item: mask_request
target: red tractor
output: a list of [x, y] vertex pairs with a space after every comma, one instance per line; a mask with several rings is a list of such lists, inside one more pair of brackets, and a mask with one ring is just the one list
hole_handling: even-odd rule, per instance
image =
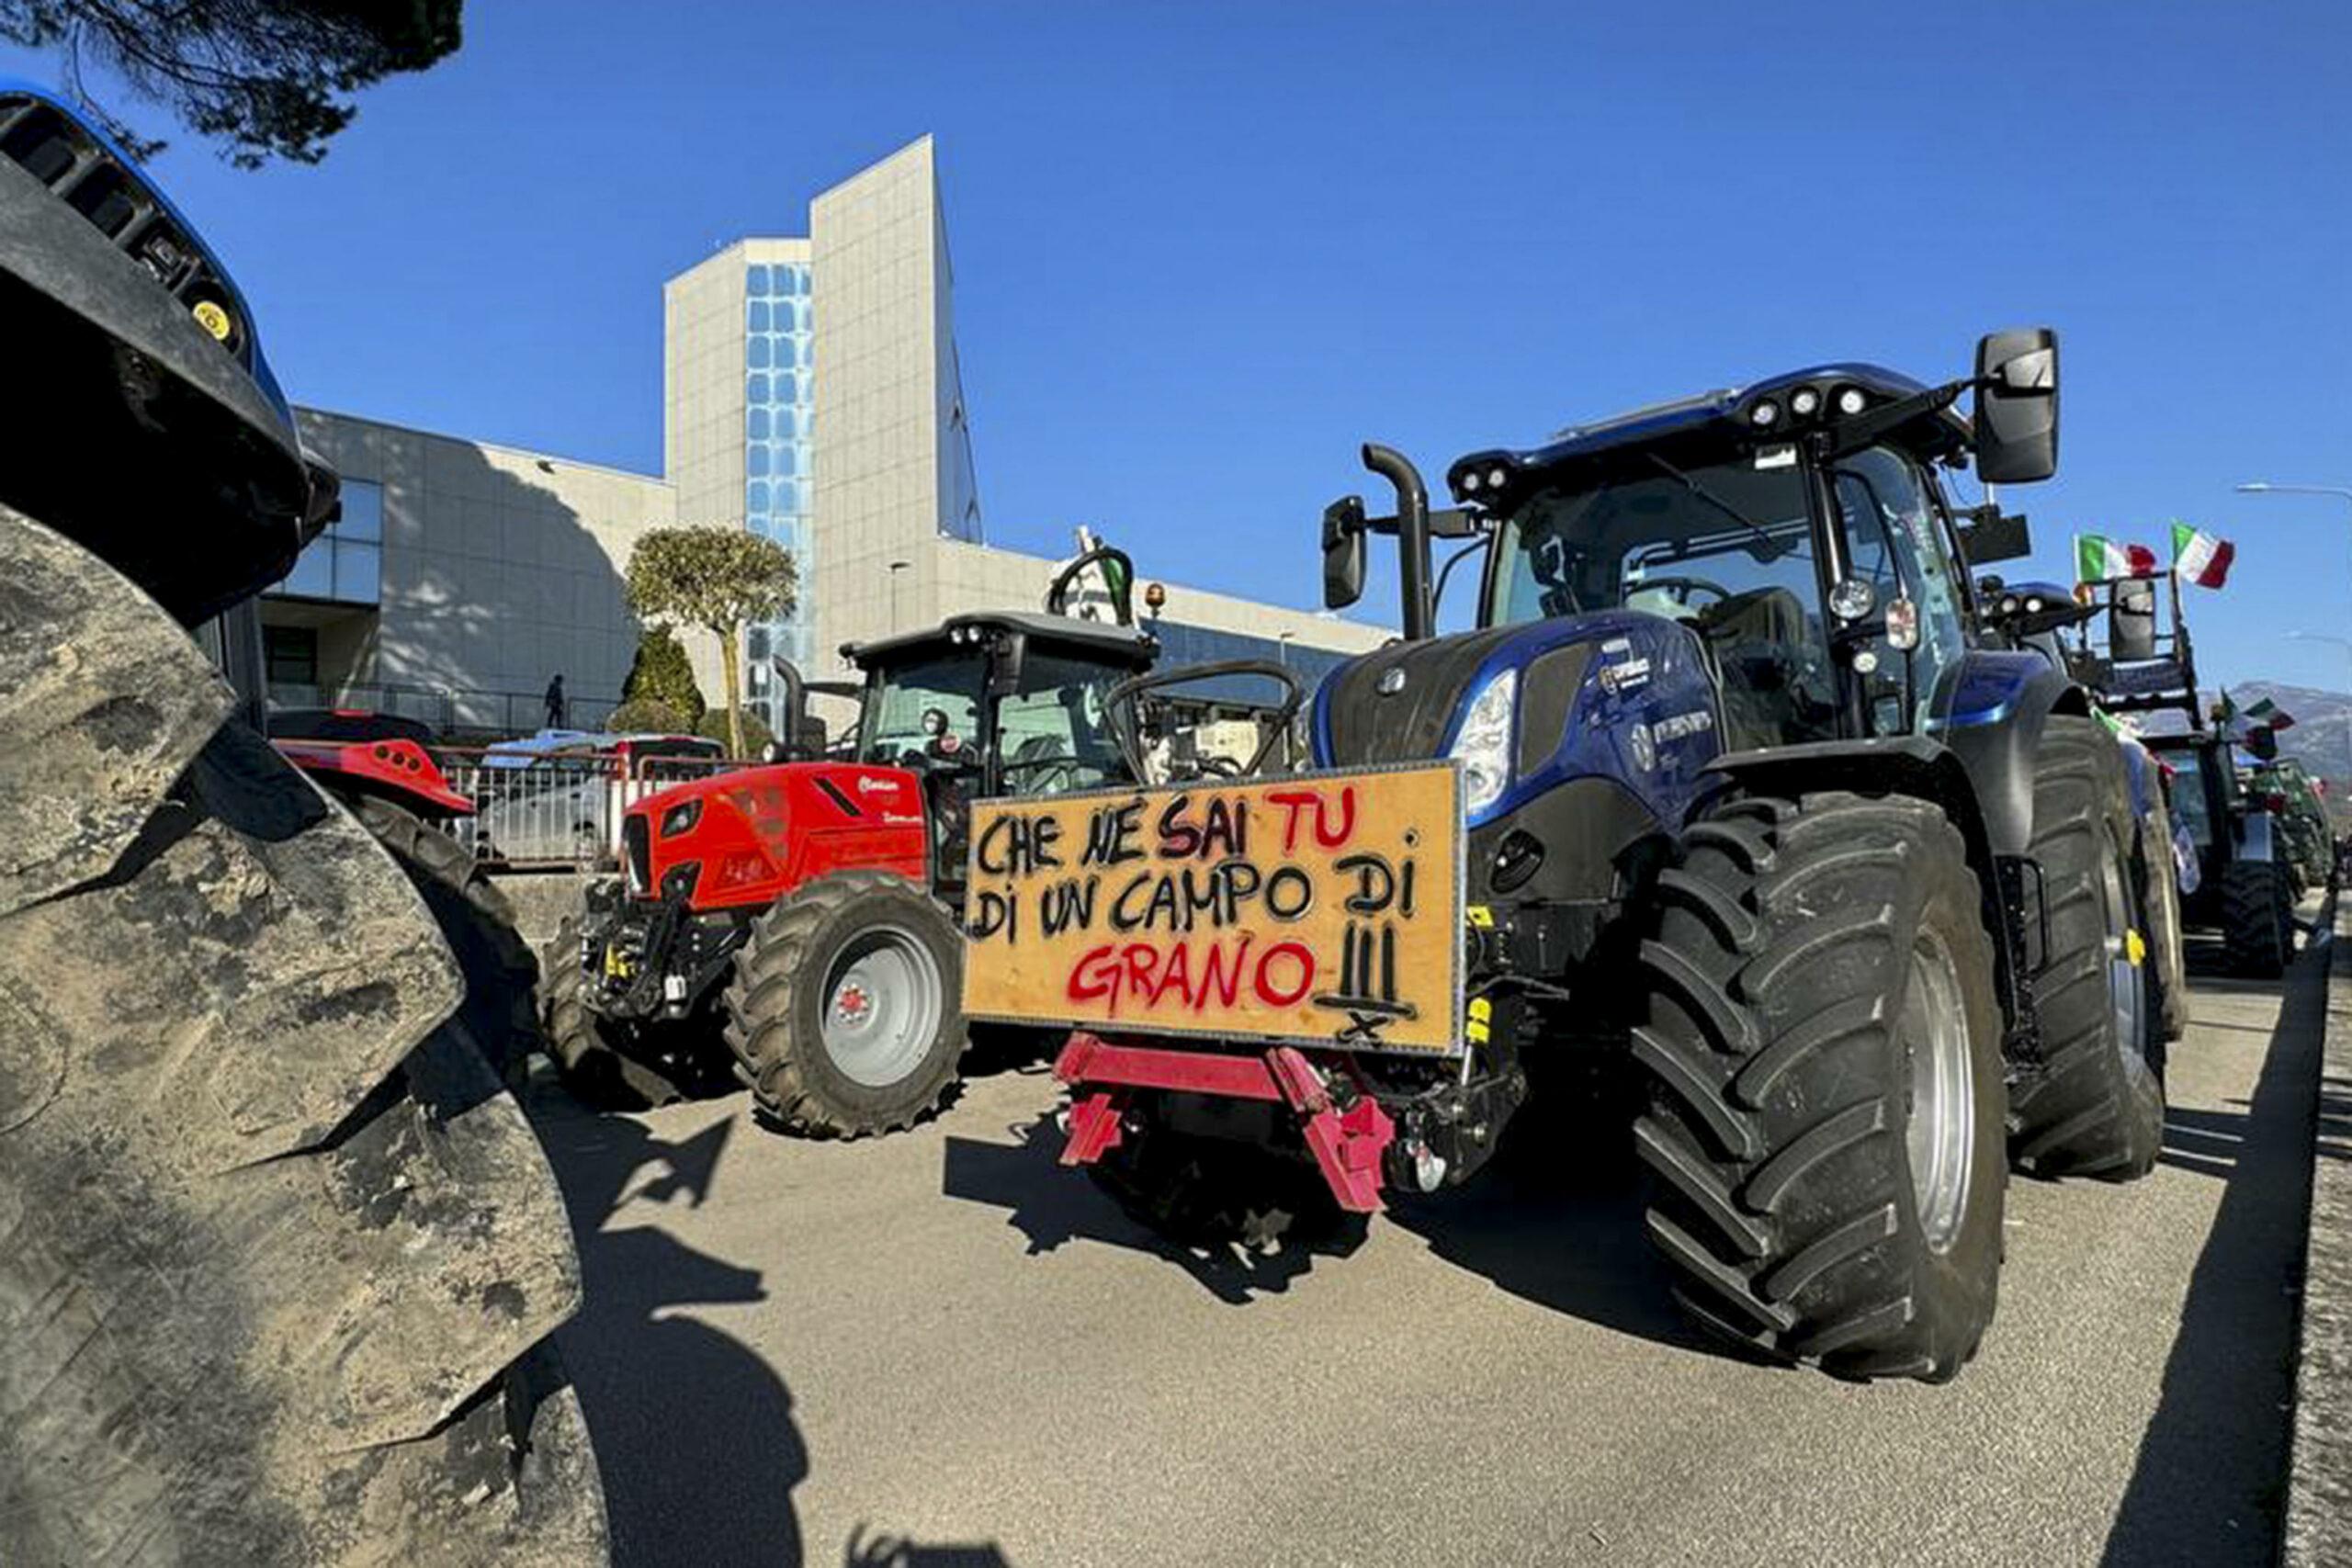
[[431, 728], [413, 719], [353, 708], [273, 712], [266, 722], [273, 747], [340, 803], [381, 842], [415, 886], [447, 938], [468, 979], [465, 1019], [494, 1070], [511, 1081], [517, 1077], [537, 1032], [532, 1002], [537, 966], [516, 929], [513, 908], [476, 857], [438, 825], [475, 814], [475, 802], [452, 788], [433, 755]]
[[865, 677], [854, 735], [834, 749], [805, 716], [805, 689], [786, 669], [787, 707], [800, 716], [769, 764], [680, 784], [630, 807], [623, 822], [625, 878], [592, 887], [584, 914], [558, 939], [543, 991], [547, 1043], [572, 1082], [660, 1102], [703, 1063], [727, 1063], [775, 1125], [800, 1134], [850, 1137], [905, 1128], [942, 1104], [968, 1037], [959, 1008], [967, 803], [978, 797], [1099, 788], [1132, 778], [1109, 717], [1111, 693], [1151, 666], [1158, 643], [1125, 614], [1124, 569], [1115, 623], [1050, 613], [977, 613], [844, 650]]

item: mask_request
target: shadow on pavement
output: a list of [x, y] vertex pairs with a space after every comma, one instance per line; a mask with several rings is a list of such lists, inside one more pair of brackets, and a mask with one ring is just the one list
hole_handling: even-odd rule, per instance
[[1053, 1111], [1009, 1129], [1017, 1141], [1011, 1146], [949, 1135], [944, 1142], [942, 1190], [945, 1195], [1005, 1209], [1009, 1222], [1025, 1235], [1031, 1256], [1054, 1251], [1072, 1241], [1090, 1241], [1149, 1253], [1177, 1265], [1218, 1300], [1242, 1306], [1261, 1295], [1280, 1293], [1312, 1269], [1316, 1257], [1345, 1255], [1360, 1238], [1351, 1230], [1326, 1243], [1286, 1242], [1267, 1251], [1183, 1247], [1130, 1218], [1081, 1171], [1058, 1165], [1064, 1137]]
[[[1747, 1359], [1693, 1329], [1677, 1310], [1644, 1232], [1640, 1184], [1623, 1125], [1605, 1130], [1597, 1117], [1542, 1117], [1531, 1104], [1491, 1166], [1463, 1189], [1432, 1197], [1396, 1196], [1388, 1213], [1373, 1224], [1394, 1224], [1421, 1237], [1436, 1255], [1550, 1310], [1671, 1346]], [[1081, 1172], [1057, 1164], [1064, 1135], [1051, 1112], [1013, 1129], [1013, 1146], [949, 1136], [945, 1141], [942, 1190], [946, 1195], [1002, 1208], [1036, 1255], [1080, 1239], [1148, 1252], [1174, 1263], [1221, 1301], [1237, 1305], [1285, 1290], [1321, 1257], [1345, 1257], [1360, 1239], [1351, 1228], [1313, 1244], [1289, 1242], [1266, 1252], [1187, 1247], [1161, 1236], [1128, 1216]]]
[[763, 1275], [691, 1248], [657, 1224], [602, 1228], [624, 1201], [640, 1198], [700, 1205], [708, 1195], [718, 1159], [738, 1123], [732, 1116], [679, 1142], [665, 1140], [637, 1119], [544, 1103], [534, 1113], [570, 1210], [584, 1275], [584, 1309], [557, 1337], [580, 1393], [604, 1478], [616, 1568], [677, 1563], [795, 1568], [804, 1558], [791, 1493], [808, 1474], [808, 1461], [786, 1384], [760, 1355], [734, 1337], [677, 1309], [763, 1300]]
[[2163, 1161], [2222, 1179], [2226, 1185], [2191, 1280], [2165, 1374], [2160, 1403], [2145, 1434], [2103, 1556], [2108, 1568], [2151, 1562], [2271, 1562], [2276, 1556], [2291, 1394], [2296, 1285], [2308, 1192], [2307, 1139], [2325, 1007], [2324, 945], [2289, 971], [2281, 1012], [2250, 1100], [2242, 1111], [2173, 1111], [2167, 1116]]
[[1629, 1138], [1630, 1114], [1606, 1121], [1600, 1113], [1544, 1112], [1541, 1100], [1530, 1100], [1491, 1165], [1460, 1190], [1428, 1198], [1402, 1198], [1395, 1210], [1396, 1222], [1423, 1237], [1434, 1254], [1548, 1310], [1653, 1342], [1747, 1360], [1755, 1359], [1697, 1330], [1678, 1308], [1645, 1232], [1643, 1184]]

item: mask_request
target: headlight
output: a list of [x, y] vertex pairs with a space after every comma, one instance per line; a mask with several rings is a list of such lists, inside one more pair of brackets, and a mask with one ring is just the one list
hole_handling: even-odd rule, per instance
[[1514, 739], [1517, 671], [1508, 670], [1491, 678], [1472, 700], [1450, 752], [1450, 758], [1463, 764], [1466, 813], [1476, 814], [1499, 798], [1510, 781], [1511, 750]]
[[672, 807], [665, 811], [660, 827], [660, 836], [665, 840], [689, 830], [696, 824], [702, 812], [704, 803], [698, 798], [693, 798]]

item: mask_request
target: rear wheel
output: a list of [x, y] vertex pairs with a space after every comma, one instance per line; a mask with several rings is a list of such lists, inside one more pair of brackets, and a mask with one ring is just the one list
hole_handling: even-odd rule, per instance
[[581, 1279], [564, 1207], [535, 1136], [466, 1033], [458, 974], [416, 895], [374, 841], [248, 728], [223, 721], [218, 685], [186, 635], [130, 583], [57, 536], [0, 509], [0, 814], [42, 823], [0, 850], [0, 1532], [9, 1562], [578, 1563], [604, 1559], [603, 1508], [586, 1432], [547, 1338], [578, 1306]]
[[2124, 763], [2116, 741], [2095, 718], [2055, 714], [2048, 719], [2036, 760], [2032, 858], [2040, 868], [2049, 952], [2035, 985], [2043, 1060], [2041, 1072], [2012, 1097], [2011, 1147], [2017, 1163], [2041, 1176], [2084, 1175], [2127, 1181], [2152, 1171], [2162, 1145], [2164, 1031], [2154, 983], [2155, 971], [2129, 854], [2137, 833]]
[[963, 936], [926, 890], [904, 877], [887, 873], [849, 872], [814, 881], [757, 917], [724, 995], [725, 1035], [741, 1079], [752, 1089], [762, 1109], [786, 1130], [808, 1135], [854, 1137], [904, 1129], [939, 1108], [954, 1084], [968, 1035], [960, 1010]]
[[2257, 978], [2278, 978], [2293, 956], [2293, 899], [2284, 872], [2276, 861], [2233, 861], [2222, 872], [2221, 892], [2225, 952], [2233, 971]]
[[1974, 1352], [1995, 1311], [2005, 1190], [2001, 1022], [1979, 886], [1959, 833], [1932, 804], [1827, 793], [1801, 801], [1736, 799], [1690, 829], [1657, 886], [1655, 933], [1641, 948], [1650, 994], [1632, 1053], [1649, 1078], [1648, 1111], [1635, 1122], [1635, 1145], [1653, 1179], [1648, 1229], [1685, 1307], [1713, 1330], [1771, 1358], [1804, 1360], [1839, 1377], [1949, 1379]]

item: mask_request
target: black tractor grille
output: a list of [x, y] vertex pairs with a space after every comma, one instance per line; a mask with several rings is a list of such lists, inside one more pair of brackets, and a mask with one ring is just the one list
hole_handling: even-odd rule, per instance
[[[1341, 767], [1425, 760], [1435, 757], [1453, 714], [1474, 694], [1465, 689], [1482, 661], [1517, 628], [1499, 628], [1428, 642], [1397, 645], [1366, 655], [1337, 674], [1329, 710], [1333, 764]], [[1380, 690], [1384, 678], [1395, 682], [1391, 671], [1401, 671], [1403, 684], [1388, 694]]]
[[629, 888], [633, 893], [645, 894], [651, 892], [649, 832], [646, 816], [632, 813], [624, 818], [622, 835]]
[[137, 260], [246, 368], [251, 369], [250, 333], [234, 297], [203, 251], [181, 227], [145, 180], [54, 105], [23, 93], [0, 93], [0, 152], [81, 214], [116, 246]]

